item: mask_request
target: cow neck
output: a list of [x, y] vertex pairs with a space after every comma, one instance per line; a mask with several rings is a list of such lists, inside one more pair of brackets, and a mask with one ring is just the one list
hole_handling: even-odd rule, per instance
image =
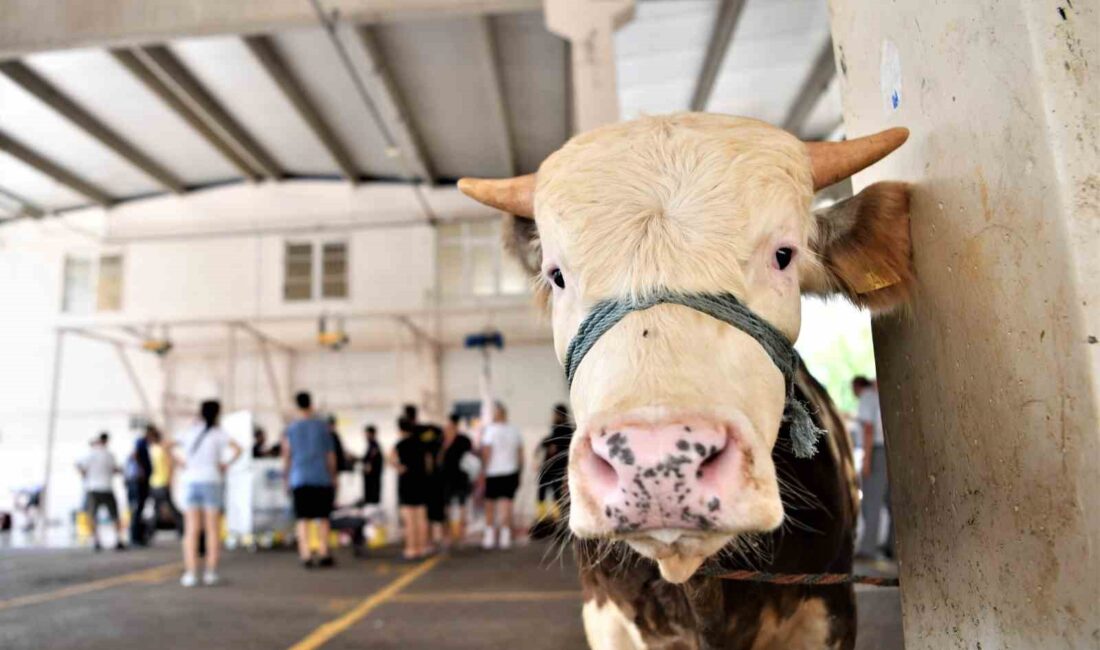
[[790, 427], [792, 448], [798, 458], [809, 458], [815, 455], [818, 438], [824, 433], [814, 422], [804, 402], [795, 393], [795, 376], [801, 362], [799, 355], [785, 335], [775, 327], [750, 309], [731, 293], [687, 293], [659, 290], [642, 297], [607, 299], [596, 304], [581, 323], [567, 350], [565, 362], [566, 381], [570, 387], [581, 362], [597, 341], [628, 314], [648, 309], [661, 304], [676, 304], [696, 310], [739, 329], [755, 339], [764, 349], [784, 377], [786, 386], [786, 399], [783, 419]]

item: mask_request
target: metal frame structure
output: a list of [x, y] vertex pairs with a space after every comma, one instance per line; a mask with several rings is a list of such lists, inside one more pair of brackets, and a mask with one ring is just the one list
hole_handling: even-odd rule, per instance
[[[244, 331], [254, 340], [273, 401], [284, 425], [288, 420], [291, 409], [287, 401], [287, 387], [280, 385], [273, 352], [285, 354], [286, 374], [292, 381], [298, 354], [313, 350], [282, 341], [259, 329], [264, 323], [313, 323], [321, 316], [338, 316], [346, 321], [383, 320], [399, 324], [414, 339], [412, 349], [418, 351], [426, 348], [432, 361], [435, 389], [434, 395], [427, 395], [436, 403], [425, 403], [425, 410], [431, 412], [442, 407], [442, 355], [447, 346], [438, 336], [438, 325], [443, 317], [450, 315], [495, 314], [531, 309], [527, 299], [520, 301], [487, 301], [479, 305], [446, 307], [437, 302], [432, 309], [396, 311], [361, 311], [337, 314], [323, 312], [317, 313], [237, 318], [213, 318], [138, 320], [118, 320], [98, 318], [91, 322], [58, 324], [55, 328], [54, 357], [51, 379], [44, 474], [44, 500], [48, 500], [58, 422], [62, 414], [61, 389], [64, 373], [65, 342], [69, 336], [77, 336], [113, 347], [148, 420], [169, 428], [173, 417], [191, 413], [173, 408], [171, 402], [179, 396], [172, 392], [172, 355], [186, 354], [175, 350], [162, 357], [163, 391], [159, 412], [154, 407], [127, 352], [133, 350], [155, 354], [143, 348], [144, 331], [160, 328], [165, 331], [189, 328], [218, 326], [226, 328], [225, 366], [226, 394], [221, 397], [227, 411], [237, 407], [233, 381], [239, 361], [237, 339], [238, 332]], [[400, 405], [386, 401], [342, 404], [338, 408], [374, 408]], [[410, 347], [401, 343], [380, 348], [359, 348], [363, 350], [396, 350], [399, 355]], [[432, 324], [427, 330], [413, 320], [418, 317], [430, 317]], [[527, 340], [520, 343], [533, 343], [537, 341]]]

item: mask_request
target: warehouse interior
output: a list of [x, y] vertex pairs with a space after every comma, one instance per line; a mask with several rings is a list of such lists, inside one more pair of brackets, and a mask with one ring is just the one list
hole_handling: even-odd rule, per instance
[[[203, 401], [216, 398], [246, 456], [258, 428], [273, 445], [295, 418], [294, 393], [309, 390], [319, 413], [331, 415], [349, 458], [366, 454], [365, 425], [376, 425], [382, 450], [395, 447], [403, 405], [417, 405], [423, 421], [441, 423], [456, 409], [477, 409], [485, 367], [534, 468], [556, 405], [570, 401], [548, 316], [534, 305], [533, 277], [502, 246], [502, 213], [464, 197], [455, 184], [462, 177], [498, 178], [530, 174], [573, 135], [605, 123], [686, 110], [755, 117], [810, 141], [839, 141], [930, 117], [957, 98], [932, 76], [908, 67], [943, 34], [979, 28], [970, 10], [936, 8], [926, 42], [901, 27], [924, 18], [916, 1], [892, 10], [855, 0], [326, 0], [140, 2], [136, 0], [0, 0], [0, 305], [0, 516], [0, 648], [192, 647], [393, 648], [587, 647], [580, 609], [586, 599], [568, 541], [520, 537], [510, 552], [477, 549], [481, 506], [470, 510], [470, 544], [414, 563], [402, 560], [397, 474], [383, 471], [381, 504], [371, 511], [364, 554], [337, 535], [336, 571], [302, 572], [293, 554], [291, 529], [229, 512], [221, 585], [192, 594], [179, 586], [180, 548], [172, 531], [157, 531], [149, 547], [93, 554], [77, 465], [99, 432], [110, 432], [109, 452], [122, 462], [148, 423], [171, 435], [190, 426]], [[1084, 639], [1097, 604], [1024, 634], [1000, 617], [931, 641], [921, 630], [994, 607], [966, 592], [953, 612], [929, 612], [930, 584], [946, 584], [948, 569], [916, 551], [917, 523], [900, 522], [900, 557], [862, 558], [859, 572], [908, 584], [911, 558], [946, 573], [912, 575], [912, 588], [857, 585], [858, 648], [922, 648], [952, 638], [963, 647], [1028, 647], [1026, 639]], [[928, 317], [927, 301], [903, 316], [875, 321], [873, 347], [871, 316], [844, 301], [804, 297], [798, 352], [852, 425], [858, 405], [849, 385], [855, 375], [880, 376], [887, 437], [918, 419], [901, 383], [902, 330]], [[929, 144], [914, 127], [912, 156], [886, 172], [866, 172], [816, 195], [814, 205], [829, 206], [887, 173], [916, 184], [932, 162], [953, 154], [943, 139]], [[915, 512], [940, 476], [963, 475], [963, 467], [901, 471], [903, 487], [894, 487], [894, 470], [908, 441], [889, 450], [894, 503]], [[538, 504], [538, 471], [524, 470], [515, 499], [517, 528], [525, 531], [547, 513]], [[1097, 450], [1087, 431], [1097, 372], [1093, 346], [1074, 422], [1085, 422], [1079, 449]], [[365, 494], [355, 469], [338, 479], [336, 505], [355, 509]], [[247, 459], [233, 470], [247, 476], [282, 471], [277, 459]], [[957, 209], [965, 215], [991, 202], [984, 177]], [[914, 246], [934, 240], [935, 221], [914, 219]], [[468, 346], [469, 336], [499, 332], [504, 344], [487, 350]], [[1090, 593], [1055, 589], [1062, 614]], [[1079, 41], [1073, 69], [1094, 58], [1097, 44]], [[862, 19], [886, 36], [856, 46]], [[1063, 97], [1035, 70], [1035, 96]], [[1042, 170], [1079, 166], [1035, 153]], [[1070, 6], [1071, 30], [1097, 12]], [[937, 210], [935, 197], [918, 194], [913, 212]], [[1022, 18], [1032, 35], [1050, 18], [1035, 13]], [[1075, 534], [1095, 541], [1095, 513]], [[1009, 169], [990, 181], [996, 196], [1013, 176]], [[894, 73], [895, 50], [901, 43], [905, 67]], [[1096, 322], [1083, 305], [1077, 328]], [[123, 480], [114, 489], [126, 510]]]

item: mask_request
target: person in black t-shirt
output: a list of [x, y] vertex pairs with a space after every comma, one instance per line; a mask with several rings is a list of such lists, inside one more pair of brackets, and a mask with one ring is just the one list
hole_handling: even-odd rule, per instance
[[361, 460], [361, 470], [363, 481], [363, 505], [376, 505], [380, 504], [382, 474], [383, 470], [383, 457], [381, 449], [376, 439], [377, 431], [375, 425], [367, 425], [364, 430], [366, 438], [366, 450]]
[[442, 500], [451, 525], [448, 537], [451, 544], [458, 545], [464, 542], [466, 534], [466, 503], [471, 491], [471, 480], [462, 467], [462, 458], [472, 451], [472, 443], [469, 437], [458, 431], [459, 416], [452, 413], [444, 427], [440, 446], [436, 456], [442, 490]]
[[[428, 469], [425, 481], [425, 501], [426, 515], [430, 526], [429, 541], [438, 546], [442, 546], [444, 542], [444, 528], [446, 517], [443, 480], [440, 472], [432, 464]], [[414, 433], [434, 460], [440, 448], [442, 437], [442, 429], [435, 424], [419, 422], [418, 409], [414, 404], [406, 404], [404, 408], [404, 419], [410, 423]]]
[[400, 439], [390, 456], [390, 461], [398, 473], [398, 499], [405, 537], [404, 559], [422, 558], [428, 554], [427, 542], [428, 530], [426, 507], [429, 471], [434, 461], [415, 431], [415, 425], [406, 418], [402, 418], [397, 421]]

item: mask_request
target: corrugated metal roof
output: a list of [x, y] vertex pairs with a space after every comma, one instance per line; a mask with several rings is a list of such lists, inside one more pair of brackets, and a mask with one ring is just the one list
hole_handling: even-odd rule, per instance
[[[569, 47], [547, 31], [539, 13], [513, 13], [496, 16], [468, 16], [376, 24], [368, 28], [392, 85], [380, 82], [349, 42], [356, 30], [348, 25], [335, 43], [322, 27], [298, 28], [269, 35], [274, 49], [349, 156], [361, 180], [407, 178], [418, 173], [409, 156], [418, 147], [434, 177], [444, 181], [462, 176], [500, 176], [531, 171], [567, 138], [570, 128]], [[21, 60], [38, 76], [191, 188], [241, 178], [242, 171], [104, 49], [80, 49], [28, 55]], [[750, 0], [745, 4], [706, 109], [747, 116], [782, 123], [829, 35], [825, 0]], [[287, 176], [343, 177], [334, 157], [238, 34], [175, 39], [164, 45], [271, 157]], [[688, 109], [719, 8], [719, 0], [657, 0], [638, 3], [636, 18], [616, 35], [618, 80], [622, 118]], [[0, 73], [0, 132], [118, 200], [165, 192], [165, 186]], [[0, 188], [49, 211], [87, 204], [89, 199], [8, 154], [0, 152]], [[834, 131], [841, 119], [835, 80], [804, 122], [804, 133], [820, 137]], [[382, 114], [382, 124], [358, 94], [362, 87]], [[345, 54], [355, 61], [348, 71]]]

